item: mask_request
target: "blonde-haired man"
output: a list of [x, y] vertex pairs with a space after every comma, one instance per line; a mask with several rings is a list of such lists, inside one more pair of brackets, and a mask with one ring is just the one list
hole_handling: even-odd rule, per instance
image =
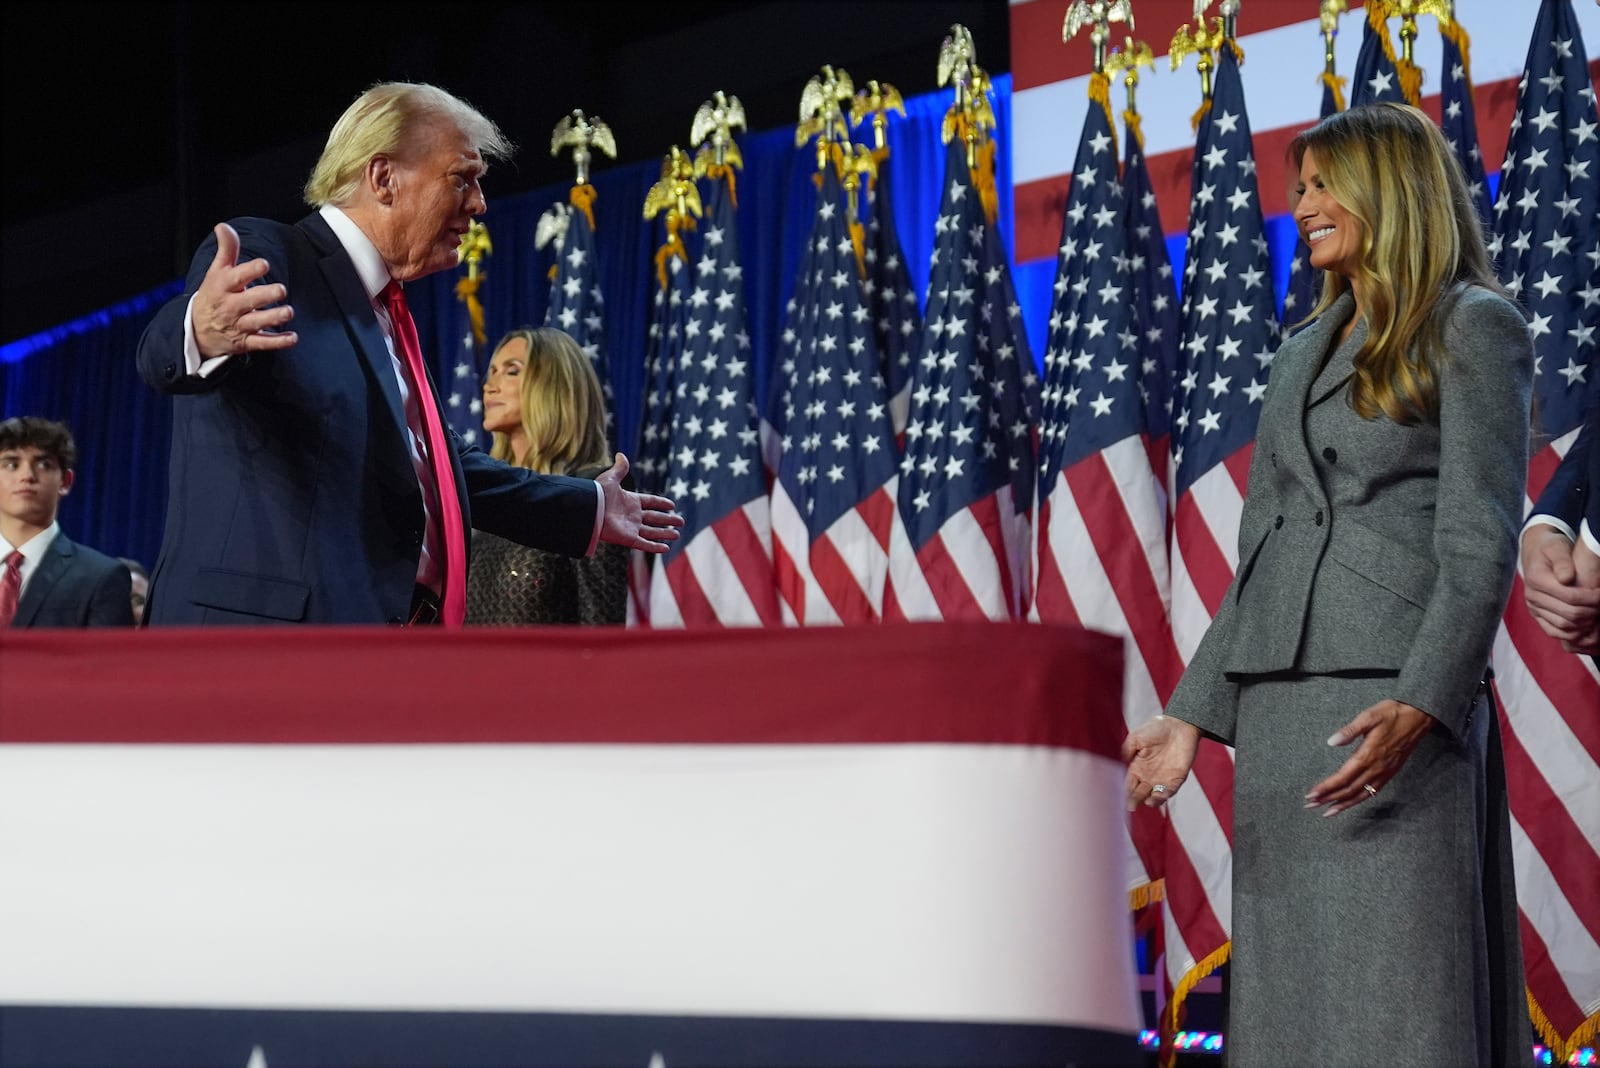
[[460, 622], [463, 615], [465, 532], [477, 527], [534, 547], [584, 557], [601, 541], [662, 553], [683, 523], [669, 499], [624, 490], [625, 456], [594, 481], [541, 474], [511, 467], [457, 441], [444, 427], [403, 297], [404, 284], [457, 265], [457, 248], [473, 217], [487, 209], [481, 183], [490, 159], [508, 156], [512, 146], [490, 120], [447, 91], [425, 84], [383, 83], [364, 92], [336, 122], [304, 193], [314, 212], [294, 225], [252, 217], [219, 224], [195, 255], [184, 291], [158, 313], [141, 340], [137, 360], [144, 381], [174, 398], [174, 425], [165, 538], [152, 577], [146, 619], [150, 624]]

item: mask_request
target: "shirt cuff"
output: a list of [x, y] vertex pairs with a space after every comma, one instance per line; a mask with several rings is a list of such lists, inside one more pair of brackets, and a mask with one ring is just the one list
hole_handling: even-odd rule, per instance
[[195, 297], [191, 297], [184, 319], [184, 349], [186, 374], [193, 376], [207, 377], [228, 359], [228, 355], [206, 358], [201, 354], [195, 341], [192, 320], [192, 305]]
[[1544, 525], [1552, 527], [1560, 531], [1571, 541], [1577, 541], [1577, 532], [1568, 523], [1556, 516], [1542, 513], [1528, 517], [1522, 529], [1524, 534], [1532, 527], [1536, 525]]
[[592, 536], [584, 557], [592, 556], [595, 552], [599, 543], [600, 537], [604, 522], [605, 504], [604, 493], [597, 480], [595, 486], [597, 500], [596, 505], [596, 517]]
[[1600, 533], [1593, 529], [1586, 518], [1582, 523], [1580, 529], [1580, 536], [1589, 549], [1597, 555], [1600, 555]]

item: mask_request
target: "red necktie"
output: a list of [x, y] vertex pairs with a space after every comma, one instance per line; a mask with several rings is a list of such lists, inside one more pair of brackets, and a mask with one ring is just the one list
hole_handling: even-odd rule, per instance
[[447, 626], [460, 626], [465, 619], [466, 589], [465, 527], [459, 504], [446, 434], [430, 388], [417, 333], [400, 284], [392, 279], [382, 293], [393, 325], [395, 346], [408, 375], [409, 385], [423, 419], [428, 462], [434, 475], [435, 506], [429, 509], [430, 515], [442, 517], [445, 551], [441, 596], [441, 622]]
[[5, 568], [0, 580], [0, 627], [8, 627], [14, 619], [18, 605], [22, 580], [20, 568], [26, 557], [19, 551], [13, 550], [5, 559]]

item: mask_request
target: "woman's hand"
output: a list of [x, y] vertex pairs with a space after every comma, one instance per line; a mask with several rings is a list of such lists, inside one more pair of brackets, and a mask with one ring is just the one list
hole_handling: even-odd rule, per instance
[[1372, 798], [1394, 777], [1436, 721], [1425, 711], [1392, 699], [1385, 699], [1365, 710], [1328, 739], [1329, 746], [1344, 746], [1360, 737], [1361, 745], [1333, 774], [1315, 785], [1306, 796], [1306, 808], [1328, 807], [1323, 816], [1331, 817], [1354, 805]]
[[1140, 804], [1158, 807], [1173, 796], [1186, 779], [1194, 761], [1200, 738], [1199, 728], [1184, 721], [1164, 716], [1156, 716], [1131, 732], [1122, 745], [1122, 757], [1129, 766], [1126, 778], [1128, 811], [1135, 811]]

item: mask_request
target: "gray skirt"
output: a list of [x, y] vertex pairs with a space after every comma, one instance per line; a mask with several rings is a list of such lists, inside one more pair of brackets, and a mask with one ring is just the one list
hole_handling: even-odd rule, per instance
[[1355, 751], [1359, 741], [1338, 749], [1325, 744], [1332, 732], [1390, 693], [1393, 677], [1277, 676], [1242, 680], [1236, 731], [1233, 921], [1225, 1059], [1232, 1068], [1277, 1068], [1286, 1064], [1482, 1066], [1529, 1063], [1532, 1039], [1526, 1011], [1503, 771], [1492, 703], [1480, 692], [1463, 743], [1436, 726], [1379, 795], [1331, 818], [1305, 806], [1304, 795]]

